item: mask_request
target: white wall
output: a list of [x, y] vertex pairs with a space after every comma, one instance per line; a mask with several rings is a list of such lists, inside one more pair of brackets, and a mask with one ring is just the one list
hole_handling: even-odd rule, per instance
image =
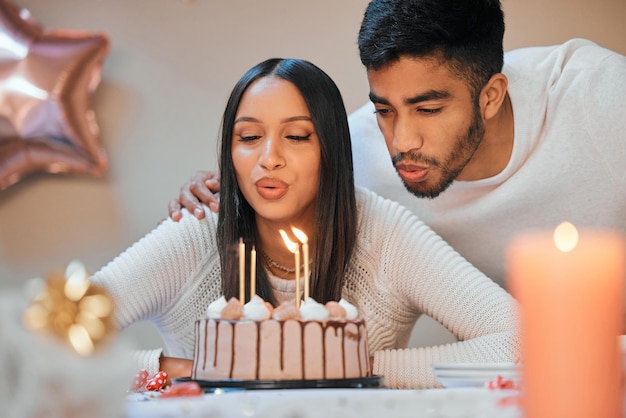
[[[216, 142], [219, 119], [228, 93], [233, 84], [248, 67], [270, 56], [290, 56], [309, 59], [327, 71], [341, 89], [349, 112], [367, 101], [367, 82], [359, 61], [356, 40], [359, 25], [367, 0], [62, 0], [15, 0], [14, 4], [28, 8], [45, 29], [77, 29], [107, 33], [111, 42], [111, 51], [103, 66], [102, 81], [92, 101], [110, 163], [107, 175], [102, 180], [84, 176], [40, 175], [31, 177], [0, 193], [0, 286], [17, 286], [29, 279], [63, 267], [73, 258], [81, 259], [91, 271], [95, 271], [155, 226], [167, 213], [167, 202], [178, 194], [179, 187], [196, 168], [216, 168]], [[505, 48], [560, 42], [572, 37], [587, 37], [605, 46], [626, 54], [626, 0], [503, 0], [507, 25]], [[152, 329], [140, 325], [130, 328], [148, 347], [157, 340]], [[421, 337], [414, 340], [415, 344], [429, 344], [431, 327], [426, 323]], [[433, 330], [433, 338], [441, 339], [441, 333]]]

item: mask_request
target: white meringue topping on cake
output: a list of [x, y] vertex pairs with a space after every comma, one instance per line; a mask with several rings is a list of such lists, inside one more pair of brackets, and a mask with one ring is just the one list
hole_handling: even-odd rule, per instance
[[212, 319], [217, 319], [221, 317], [221, 313], [223, 309], [227, 304], [226, 298], [222, 295], [220, 298], [212, 302], [208, 307], [206, 311], [206, 317]]
[[317, 302], [312, 298], [310, 297], [301, 303], [300, 310], [301, 315], [303, 321], [312, 320], [323, 320], [328, 319], [329, 313], [325, 306]]
[[249, 302], [245, 304], [243, 308], [244, 314], [244, 319], [258, 321], [264, 320], [270, 318], [271, 314], [265, 303], [263, 299], [255, 294]]
[[353, 305], [344, 299], [343, 298], [339, 301], [339, 305], [343, 307], [346, 311], [346, 318], [349, 320], [353, 320], [357, 319], [358, 315], [358, 309]]

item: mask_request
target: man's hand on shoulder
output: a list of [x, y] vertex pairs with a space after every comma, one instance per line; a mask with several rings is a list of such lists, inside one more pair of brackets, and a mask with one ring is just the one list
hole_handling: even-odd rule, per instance
[[205, 215], [202, 204], [206, 205], [214, 212], [218, 213], [220, 182], [218, 171], [210, 171], [200, 170], [195, 172], [189, 180], [181, 186], [180, 193], [178, 198], [170, 201], [168, 205], [169, 216], [175, 221], [179, 221], [183, 215], [181, 211], [183, 207], [199, 219], [203, 219]]

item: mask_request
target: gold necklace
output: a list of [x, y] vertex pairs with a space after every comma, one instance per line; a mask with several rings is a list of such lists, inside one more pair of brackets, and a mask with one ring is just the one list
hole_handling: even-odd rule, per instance
[[[264, 252], [262, 254], [265, 260], [266, 260], [270, 267], [273, 267], [281, 271], [291, 274], [295, 273], [295, 268], [290, 268], [278, 263], [274, 260], [268, 255]], [[300, 265], [300, 270], [301, 272], [304, 268], [304, 264], [303, 263], [301, 267]], [[312, 260], [310, 260], [309, 264], [312, 264]]]

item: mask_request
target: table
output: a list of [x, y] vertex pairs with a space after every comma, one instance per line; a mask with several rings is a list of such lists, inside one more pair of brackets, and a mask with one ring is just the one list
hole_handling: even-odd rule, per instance
[[239, 391], [204, 395], [200, 397], [190, 398], [146, 399], [144, 395], [130, 395], [126, 403], [126, 418], [188, 417], [279, 418], [365, 418], [371, 417], [382, 418], [408, 417], [467, 418], [495, 417], [500, 418], [521, 418], [521, 413], [516, 403], [517, 391], [507, 390], [490, 390], [486, 388], [452, 388], [448, 389], [414, 390], [373, 389], [300, 389]]

